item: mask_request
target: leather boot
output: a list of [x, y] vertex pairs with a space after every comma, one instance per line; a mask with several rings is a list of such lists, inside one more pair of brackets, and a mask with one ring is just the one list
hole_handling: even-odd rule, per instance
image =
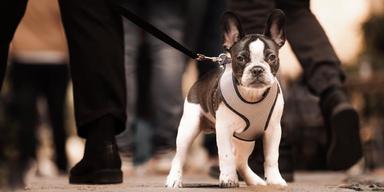
[[344, 170], [349, 168], [357, 162], [362, 156], [362, 143], [361, 145], [359, 118], [357, 112], [349, 102], [345, 93], [339, 88], [330, 88], [323, 93], [320, 97], [320, 105], [328, 132], [328, 141], [327, 163], [328, 167], [334, 170]]
[[115, 128], [118, 122], [111, 116], [105, 116], [93, 122], [85, 127], [90, 133], [86, 136], [86, 141], [84, 155], [81, 161], [78, 163], [70, 170], [69, 183], [74, 184], [109, 184], [122, 183], [123, 179], [121, 168], [121, 161], [115, 139]]

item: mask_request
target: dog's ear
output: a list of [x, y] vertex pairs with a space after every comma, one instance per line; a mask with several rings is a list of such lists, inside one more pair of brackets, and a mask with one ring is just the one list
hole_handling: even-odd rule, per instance
[[274, 42], [275, 41], [278, 46], [281, 47], [283, 46], [286, 40], [285, 23], [285, 15], [283, 11], [279, 9], [274, 9], [276, 10], [273, 10], [268, 19], [266, 25], [264, 32], [264, 35], [271, 38]]
[[232, 46], [236, 42], [241, 39], [244, 35], [240, 22], [240, 21], [236, 15], [234, 13], [230, 12], [225, 12], [222, 17], [223, 38], [223, 45], [226, 50], [229, 50]]

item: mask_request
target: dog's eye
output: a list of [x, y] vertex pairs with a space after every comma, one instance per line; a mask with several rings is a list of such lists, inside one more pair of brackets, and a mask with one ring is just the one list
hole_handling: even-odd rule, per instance
[[274, 54], [270, 54], [268, 57], [268, 61], [275, 61], [276, 57], [276, 55]]
[[242, 62], [246, 61], [245, 60], [244, 56], [240, 55], [239, 55], [236, 57], [237, 61]]

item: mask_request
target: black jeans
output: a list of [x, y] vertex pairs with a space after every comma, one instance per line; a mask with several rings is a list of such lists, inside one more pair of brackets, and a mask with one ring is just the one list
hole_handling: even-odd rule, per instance
[[[150, 91], [149, 102], [151, 105], [150, 114], [153, 127], [153, 145], [154, 151], [158, 150], [175, 149], [177, 130], [182, 111], [183, 102], [182, 93], [182, 77], [185, 67], [185, 56], [180, 52], [153, 36], [146, 33], [143, 38], [141, 29], [127, 19], [123, 19], [125, 34], [125, 63], [127, 91], [131, 93], [127, 96], [128, 105], [127, 110], [128, 117], [127, 130], [132, 126], [133, 118], [136, 114], [136, 108], [143, 106], [143, 104], [136, 104], [138, 100], [137, 95], [139, 89], [137, 86], [137, 78], [138, 64], [137, 59], [139, 51], [139, 47], [143, 40], [147, 41], [148, 54], [150, 63], [149, 68], [149, 74], [145, 77], [150, 80], [149, 87]], [[183, 29], [185, 21], [183, 16], [184, 2], [177, 0], [164, 0], [160, 1], [150, 0], [141, 0], [139, 1], [126, 1], [124, 7], [135, 12], [143, 18], [145, 18], [152, 24], [173, 38], [177, 41], [181, 42], [183, 38]], [[144, 10], [139, 12], [136, 10]]]
[[[86, 138], [89, 129], [86, 125], [106, 115], [112, 115], [119, 121], [121, 125], [115, 128], [116, 133], [120, 132], [124, 129], [125, 119], [125, 97], [124, 56], [124, 50], [121, 18], [113, 9], [112, 1], [104, 0], [61, 0], [59, 1], [65, 32], [67, 37], [70, 56], [70, 67], [73, 83], [73, 87], [75, 110], [75, 116], [79, 135]], [[0, 78], [2, 83], [6, 66], [7, 56], [9, 45], [18, 24], [25, 11], [27, 0], [1, 0], [0, 5]]]
[[55, 154], [55, 162], [60, 171], [66, 172], [68, 164], [65, 146], [67, 136], [65, 128], [65, 101], [69, 77], [68, 76], [68, 68], [66, 64], [40, 64], [36, 63], [32, 64], [13, 62], [11, 66], [10, 75], [12, 110], [12, 117], [19, 126], [18, 134], [19, 140], [19, 148], [22, 162], [26, 162], [30, 158], [35, 157], [36, 149], [36, 128], [39, 122], [37, 107], [37, 101], [40, 96], [44, 97], [47, 101], [48, 115], [52, 129]]
[[[226, 6], [226, 0], [188, 0], [187, 20], [186, 31], [188, 33], [185, 37], [185, 43], [190, 49], [208, 56], [216, 56], [223, 52], [221, 28], [220, 23], [222, 14], [225, 12]], [[207, 72], [213, 69], [218, 67], [217, 64], [210, 61], [200, 61], [197, 63], [198, 73], [199, 77], [201, 77]]]
[[344, 74], [340, 67], [340, 62], [324, 31], [318, 21], [309, 8], [310, 4], [309, 0], [229, 0], [228, 5], [230, 10], [239, 15], [242, 22], [245, 33], [263, 33], [265, 23], [267, 18], [273, 9], [277, 8], [281, 9], [285, 12], [287, 25], [286, 32], [288, 40], [303, 69], [304, 81], [313, 94], [319, 95], [327, 89], [333, 87], [341, 87], [344, 78]]

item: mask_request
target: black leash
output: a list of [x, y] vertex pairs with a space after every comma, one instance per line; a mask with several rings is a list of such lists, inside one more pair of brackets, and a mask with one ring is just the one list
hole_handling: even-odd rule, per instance
[[147, 32], [176, 49], [193, 59], [200, 61], [209, 60], [213, 62], [222, 63], [226, 58], [225, 54], [221, 54], [217, 57], [208, 57], [202, 54], [199, 54], [195, 52], [188, 49], [160, 30], [151, 24], [145, 21], [135, 14], [127, 9], [120, 5], [117, 5], [116, 8], [119, 13], [126, 18]]

